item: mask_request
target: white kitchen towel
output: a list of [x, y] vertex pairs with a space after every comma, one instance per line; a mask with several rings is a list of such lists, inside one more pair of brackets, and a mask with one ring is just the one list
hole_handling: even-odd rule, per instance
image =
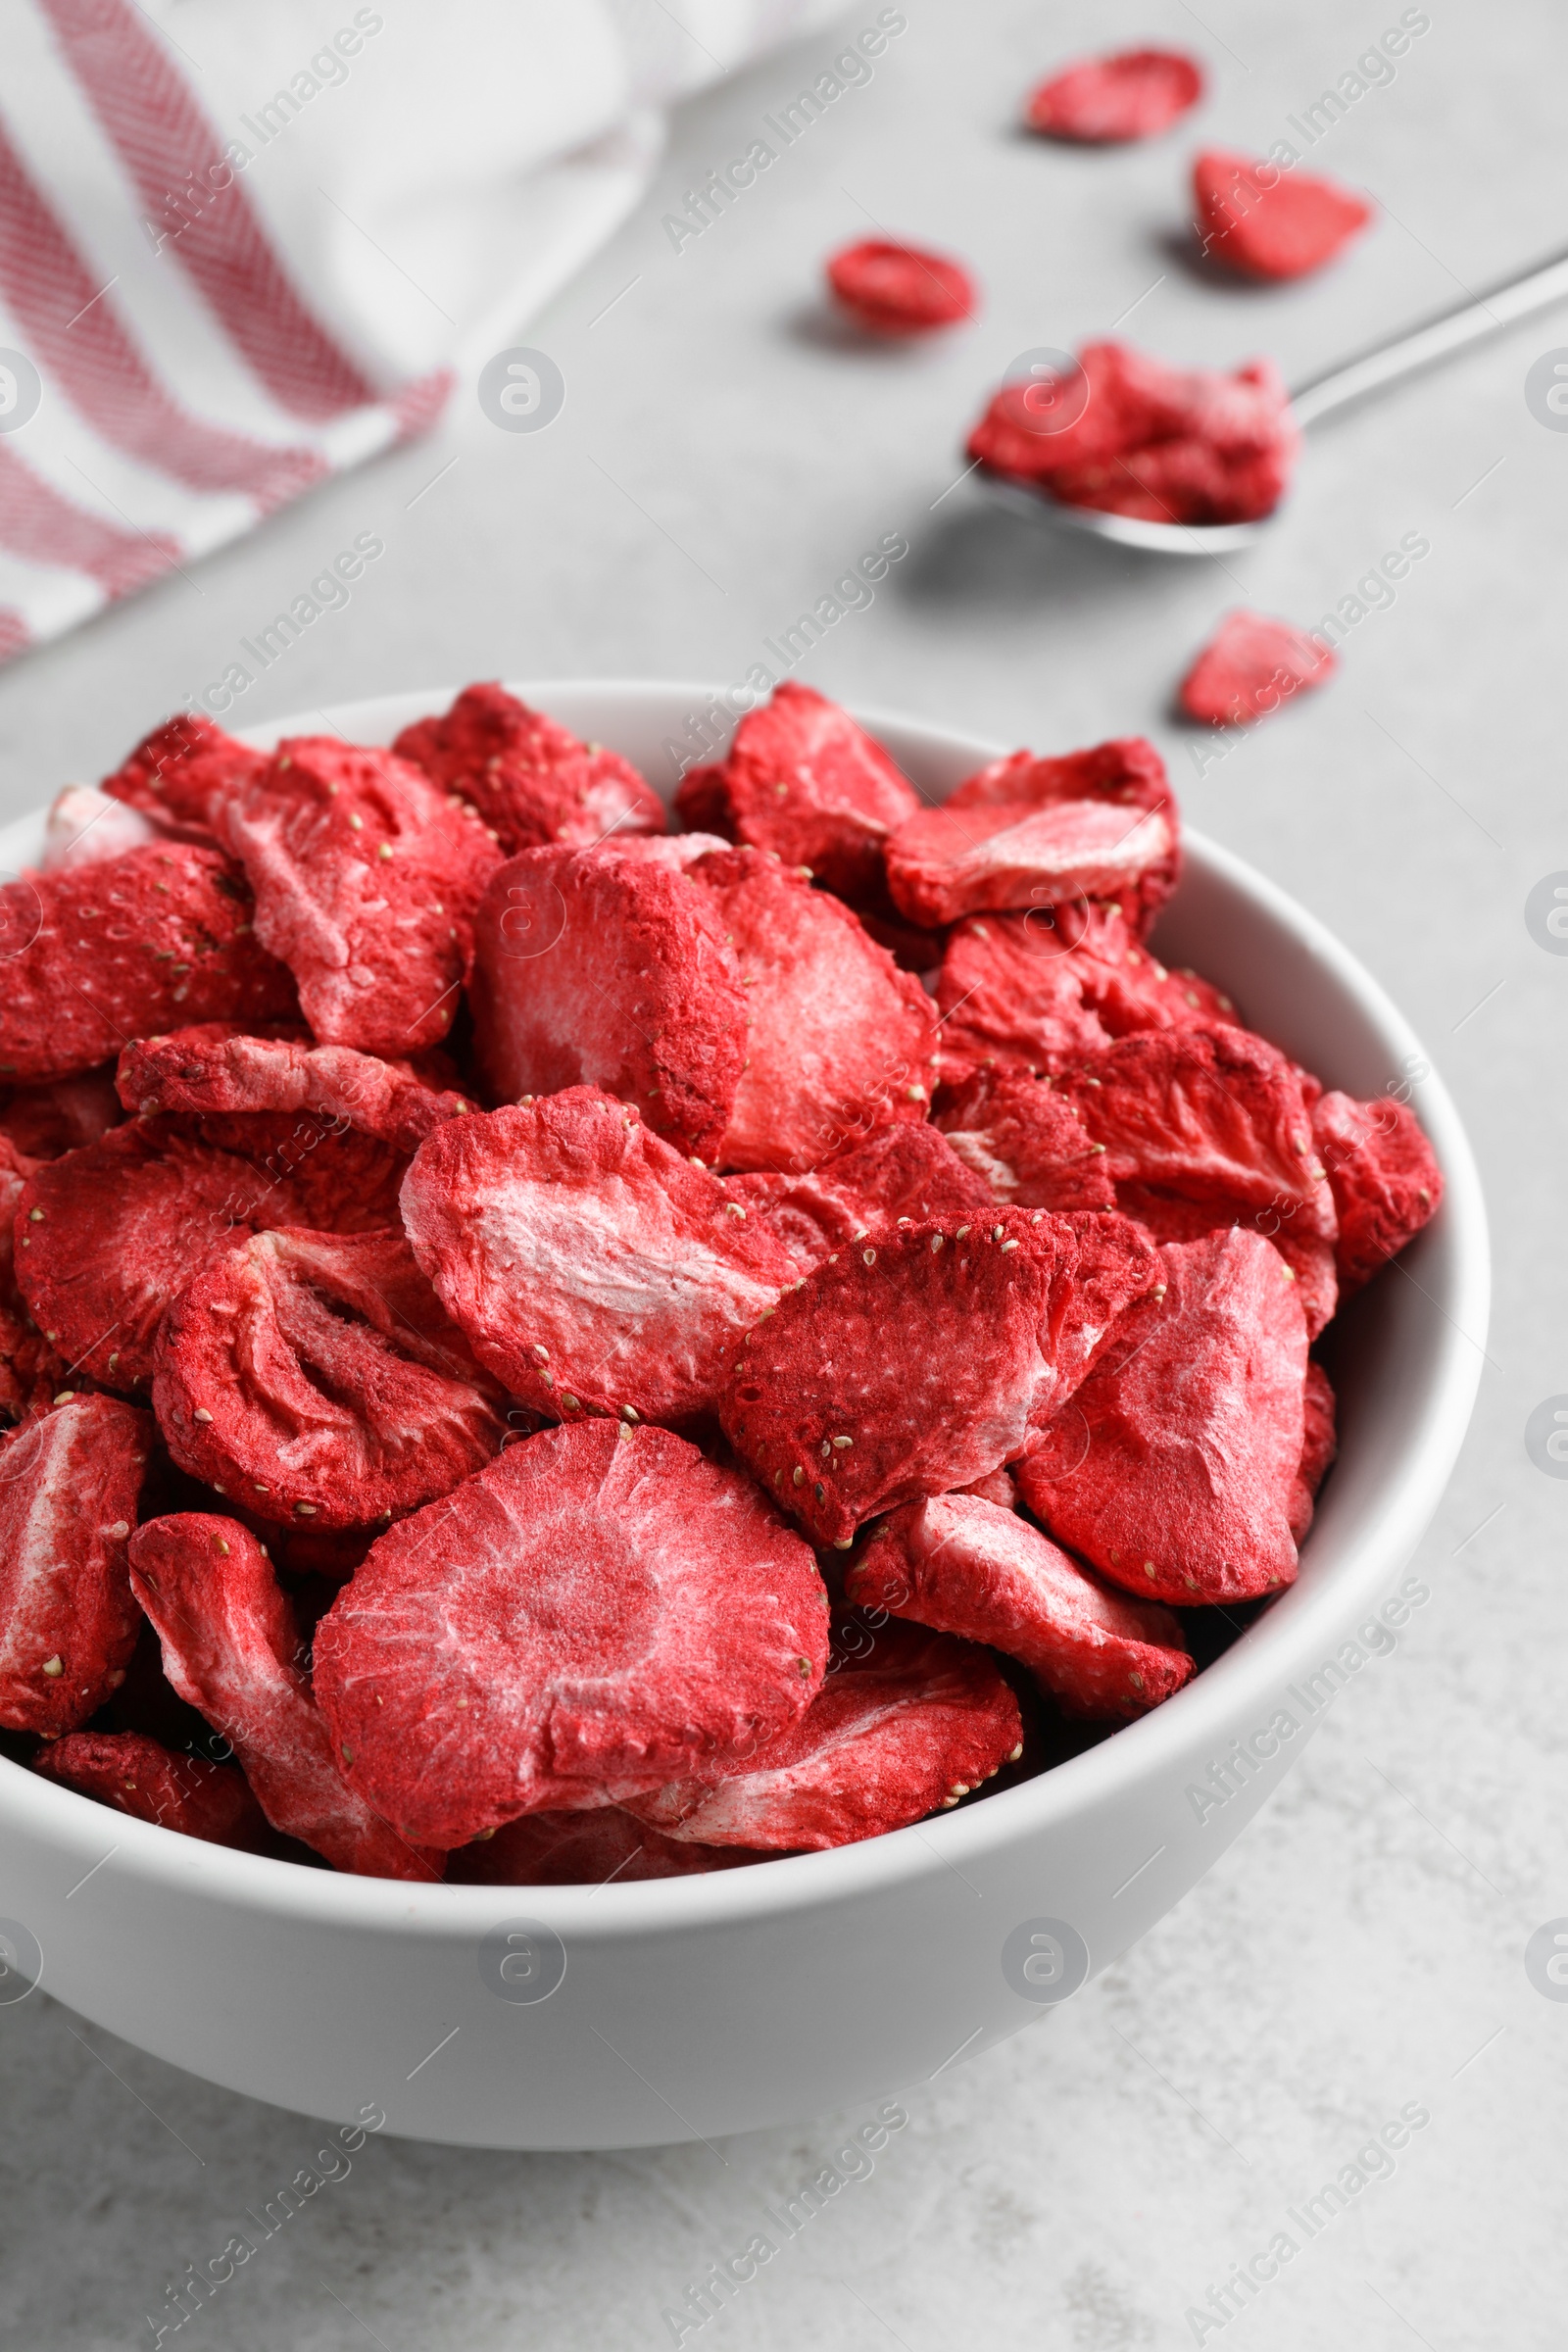
[[525, 321], [582, 264], [637, 201], [659, 157], [666, 106], [775, 43], [832, 17], [839, 0], [0, 0], [0, 661], [67, 630], [121, 596], [232, 539], [291, 498], [433, 422], [459, 376]]

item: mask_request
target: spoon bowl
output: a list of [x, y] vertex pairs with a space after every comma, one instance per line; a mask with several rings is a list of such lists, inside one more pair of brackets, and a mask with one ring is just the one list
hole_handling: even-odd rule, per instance
[[[1296, 423], [1303, 429], [1568, 296], [1568, 255], [1558, 255], [1299, 386], [1291, 399]], [[1142, 553], [1189, 558], [1234, 554], [1253, 545], [1282, 513], [1281, 507], [1254, 520], [1207, 526], [1160, 522], [1067, 504], [1046, 492], [994, 474], [982, 473], [984, 489], [993, 502], [1053, 528], [1073, 531]]]

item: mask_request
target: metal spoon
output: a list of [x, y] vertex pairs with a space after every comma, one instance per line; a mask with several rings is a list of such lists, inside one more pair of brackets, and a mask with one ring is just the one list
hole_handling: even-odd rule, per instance
[[[1568, 255], [1564, 253], [1452, 310], [1304, 383], [1291, 397], [1296, 421], [1304, 428], [1568, 295]], [[1144, 552], [1192, 557], [1227, 554], [1251, 546], [1282, 510], [1256, 520], [1204, 526], [1158, 522], [1072, 505], [996, 475], [984, 475], [986, 490], [997, 503], [1050, 524]]]

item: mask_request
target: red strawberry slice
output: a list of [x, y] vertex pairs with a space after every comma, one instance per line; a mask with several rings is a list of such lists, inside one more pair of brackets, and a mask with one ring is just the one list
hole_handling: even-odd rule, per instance
[[1079, 143], [1123, 143], [1159, 134], [1197, 103], [1205, 86], [1200, 66], [1183, 53], [1149, 48], [1126, 51], [1077, 63], [1039, 84], [1031, 93], [1025, 114], [1029, 127], [1043, 134]]
[[695, 1447], [665, 1430], [595, 1423], [548, 1431], [514, 1446], [445, 1500], [383, 1536], [317, 1630], [315, 1687], [353, 1784], [410, 1837], [456, 1846], [525, 1812], [592, 1807], [753, 1751], [800, 1718], [821, 1679], [827, 1652], [827, 1599], [810, 1553], [743, 1477], [708, 1463]]
[[1196, 658], [1179, 690], [1179, 708], [1191, 719], [1216, 724], [1243, 725], [1271, 713], [1297, 693], [1322, 686], [1338, 671], [1338, 658], [1325, 642], [1283, 621], [1248, 611], [1228, 612], [1213, 636]]
[[402, 1214], [417, 1259], [477, 1353], [511, 1392], [555, 1418], [596, 1412], [679, 1422], [711, 1405], [740, 1339], [799, 1276], [790, 1251], [714, 1176], [685, 1159], [623, 1105], [594, 1089], [575, 1088], [525, 1105], [445, 1124], [419, 1149], [405, 1184]]
[[1070, 1714], [1102, 1719], [1132, 1718], [1158, 1704], [1191, 1678], [1195, 1667], [1170, 1609], [1106, 1590], [1014, 1511], [969, 1495], [951, 1494], [903, 1507], [883, 1523], [846, 1576], [846, 1597], [862, 1609], [886, 1608], [896, 1616], [997, 1647], [1025, 1664]]
[[1016, 1698], [984, 1649], [911, 1627], [888, 1623], [860, 1658], [841, 1657], [800, 1723], [751, 1759], [732, 1764], [720, 1778], [675, 1783], [650, 1797], [630, 1799], [630, 1809], [676, 1840], [786, 1851], [828, 1848], [883, 1834], [953, 1806], [1021, 1751], [1022, 1727]]
[[926, 249], [884, 239], [870, 239], [846, 247], [831, 257], [825, 269], [831, 294], [858, 325], [872, 334], [893, 337], [928, 332], [970, 317], [975, 309], [975, 289], [969, 273], [957, 263]]
[[312, 1846], [340, 1871], [408, 1881], [439, 1879], [444, 1856], [403, 1838], [348, 1785], [314, 1695], [292, 1605], [276, 1582], [266, 1549], [239, 1522], [213, 1514], [182, 1513], [152, 1520], [138, 1530], [131, 1547], [131, 1576], [137, 1597], [160, 1637], [166, 1676], [175, 1691], [229, 1742], [266, 1816], [275, 1829]]
[[1257, 1235], [1234, 1228], [1161, 1250], [1167, 1288], [1130, 1310], [1108, 1350], [1015, 1474], [1026, 1502], [1053, 1536], [1121, 1587], [1144, 1597], [1183, 1603], [1252, 1598], [1295, 1580], [1298, 1553], [1289, 1529], [1293, 1492], [1302, 1454], [1306, 1330], [1298, 1292], [1276, 1252]]
[[250, 1851], [265, 1851], [271, 1842], [269, 1824], [244, 1777], [237, 1767], [172, 1751], [143, 1734], [77, 1732], [49, 1742], [32, 1760], [33, 1771], [131, 1817], [209, 1841]]
[[1205, 255], [1243, 273], [1273, 280], [1296, 278], [1321, 268], [1370, 221], [1374, 207], [1333, 179], [1250, 159], [1234, 151], [1213, 149], [1200, 152], [1192, 169], [1197, 225]]
[[305, 1520], [324, 1528], [362, 1526], [411, 1511], [450, 1490], [497, 1452], [506, 1436], [499, 1394], [444, 1312], [401, 1231], [340, 1236], [291, 1228], [264, 1233], [219, 1254], [173, 1301], [156, 1343], [153, 1400], [167, 1446], [177, 1465], [268, 1522]]
[[65, 1400], [10, 1433], [0, 1444], [0, 1726], [53, 1738], [74, 1730], [93, 1716], [124, 1677], [136, 1641], [139, 1620], [127, 1578], [126, 1549], [155, 1432], [148, 1414], [111, 1397], [91, 1396]]
[[417, 721], [399, 734], [392, 749], [400, 759], [416, 763], [438, 784], [472, 804], [506, 854], [556, 843], [589, 847], [611, 837], [663, 832], [664, 808], [631, 763], [600, 744], [584, 744], [560, 723], [531, 709], [495, 682], [467, 686], [443, 715]]

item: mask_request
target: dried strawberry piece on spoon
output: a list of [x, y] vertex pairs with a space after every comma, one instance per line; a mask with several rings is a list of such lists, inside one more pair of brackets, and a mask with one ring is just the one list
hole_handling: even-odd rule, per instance
[[1175, 1615], [1160, 1603], [1135, 1600], [1102, 1586], [1016, 1512], [971, 1495], [951, 1494], [904, 1506], [881, 1525], [846, 1575], [846, 1597], [859, 1609], [887, 1608], [894, 1616], [997, 1647], [1026, 1665], [1069, 1714], [1101, 1719], [1137, 1717], [1154, 1707], [1190, 1679], [1195, 1669]]
[[985, 1650], [940, 1634], [890, 1622], [861, 1657], [839, 1659], [800, 1723], [753, 1756], [730, 1765], [720, 1776], [674, 1783], [649, 1797], [628, 1799], [629, 1809], [676, 1840], [780, 1851], [832, 1848], [906, 1826], [939, 1809], [950, 1809], [1020, 1751], [1022, 1728], [1017, 1699]]
[[1144, 47], [1076, 63], [1037, 85], [1029, 97], [1025, 119], [1031, 130], [1075, 143], [1121, 143], [1157, 135], [1192, 108], [1203, 93], [1203, 75], [1199, 66], [1184, 53]]
[[324, 1528], [359, 1526], [416, 1509], [478, 1469], [504, 1444], [503, 1399], [442, 1309], [401, 1231], [340, 1236], [289, 1228], [262, 1233], [219, 1254], [180, 1294], [168, 1312], [155, 1348], [154, 1406], [170, 1453], [178, 1466], [268, 1521], [306, 1520]]
[[810, 1551], [741, 1475], [717, 1468], [670, 1431], [598, 1422], [550, 1430], [514, 1446], [444, 1500], [385, 1534], [317, 1629], [316, 1690], [352, 1783], [408, 1835], [454, 1847], [523, 1813], [598, 1806], [753, 1749], [799, 1719], [820, 1682], [827, 1654], [827, 1599]]
[[404, 1838], [348, 1785], [313, 1692], [292, 1605], [276, 1582], [265, 1548], [239, 1522], [213, 1514], [182, 1513], [152, 1520], [138, 1530], [131, 1547], [131, 1575], [137, 1598], [160, 1636], [166, 1676], [175, 1691], [231, 1744], [265, 1815], [275, 1829], [310, 1845], [340, 1871], [409, 1881], [440, 1878], [443, 1854]]
[[144, 1734], [77, 1732], [52, 1741], [31, 1760], [33, 1771], [131, 1817], [212, 1842], [249, 1851], [265, 1851], [272, 1841], [269, 1823], [242, 1773], [234, 1766], [172, 1751]]
[[663, 833], [665, 818], [662, 804], [628, 760], [600, 744], [583, 743], [559, 722], [531, 709], [496, 682], [466, 687], [445, 713], [416, 721], [398, 735], [392, 749], [400, 759], [417, 764], [434, 782], [471, 803], [506, 854], [556, 843], [589, 847], [614, 835]]
[[91, 1396], [72, 1398], [18, 1428], [0, 1442], [0, 1726], [53, 1738], [74, 1731], [97, 1712], [125, 1676], [140, 1622], [127, 1576], [127, 1548], [154, 1434], [150, 1415], [112, 1397]]
[[417, 1259], [477, 1353], [512, 1393], [556, 1418], [593, 1411], [651, 1420], [683, 1420], [712, 1404], [739, 1340], [798, 1276], [790, 1250], [712, 1175], [684, 1158], [621, 1103], [593, 1088], [573, 1088], [546, 1099], [443, 1125], [416, 1153], [403, 1191], [404, 1221]]

